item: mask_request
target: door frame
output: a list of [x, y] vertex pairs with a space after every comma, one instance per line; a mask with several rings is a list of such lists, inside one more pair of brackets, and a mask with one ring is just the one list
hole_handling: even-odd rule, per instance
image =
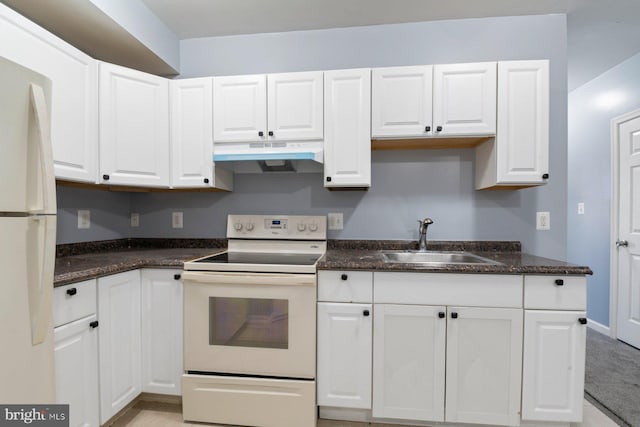
[[619, 143], [619, 127], [624, 123], [632, 119], [640, 116], [640, 108], [611, 119], [611, 162], [612, 184], [610, 215], [611, 215], [610, 250], [610, 291], [609, 336], [617, 340], [618, 292], [619, 288], [618, 283], [619, 276], [618, 267], [618, 251], [615, 243], [619, 234], [619, 204], [620, 200], [619, 161], [620, 150]]

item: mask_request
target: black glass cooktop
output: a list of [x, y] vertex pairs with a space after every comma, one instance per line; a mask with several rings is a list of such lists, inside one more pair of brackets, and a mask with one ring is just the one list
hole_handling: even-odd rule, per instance
[[276, 253], [258, 253], [236, 252], [223, 252], [223, 253], [215, 255], [195, 261], [198, 263], [237, 264], [260, 264], [283, 265], [314, 265], [321, 255], [317, 254]]

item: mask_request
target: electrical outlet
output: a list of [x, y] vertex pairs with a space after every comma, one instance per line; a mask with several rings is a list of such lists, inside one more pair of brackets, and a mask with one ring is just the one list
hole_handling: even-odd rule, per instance
[[584, 215], [585, 213], [585, 206], [584, 202], [579, 202], [577, 205], [577, 214], [580, 215]]
[[91, 225], [90, 212], [90, 210], [78, 210], [77, 215], [77, 225], [78, 229], [89, 229]]
[[550, 212], [537, 212], [536, 215], [536, 229], [539, 230], [550, 230]]
[[183, 228], [183, 213], [181, 212], [173, 212], [172, 215], [172, 227], [175, 228]]
[[342, 230], [343, 228], [343, 213], [328, 213], [328, 229], [331, 230]]
[[140, 218], [139, 213], [131, 213], [130, 218], [130, 226], [133, 227], [139, 227], [140, 223]]

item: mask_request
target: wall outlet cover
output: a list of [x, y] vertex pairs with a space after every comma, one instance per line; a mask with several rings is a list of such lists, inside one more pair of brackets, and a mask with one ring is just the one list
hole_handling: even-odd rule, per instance
[[130, 226], [133, 227], [139, 227], [140, 223], [140, 217], [139, 213], [131, 213], [130, 218]]
[[173, 212], [172, 215], [172, 228], [183, 228], [183, 212]]
[[90, 212], [90, 210], [78, 210], [77, 215], [77, 221], [78, 221], [77, 225], [78, 229], [89, 229], [91, 225]]
[[343, 222], [343, 213], [328, 213], [328, 229], [331, 230], [343, 230], [344, 225]]
[[539, 230], [550, 230], [550, 212], [537, 212], [536, 215], [536, 229]]

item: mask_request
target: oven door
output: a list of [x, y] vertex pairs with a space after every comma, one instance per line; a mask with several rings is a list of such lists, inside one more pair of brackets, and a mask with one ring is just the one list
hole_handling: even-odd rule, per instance
[[316, 324], [316, 274], [287, 274], [232, 272], [199, 272], [187, 271], [183, 273], [184, 295], [184, 362], [186, 371], [193, 372], [225, 373], [315, 379]]

